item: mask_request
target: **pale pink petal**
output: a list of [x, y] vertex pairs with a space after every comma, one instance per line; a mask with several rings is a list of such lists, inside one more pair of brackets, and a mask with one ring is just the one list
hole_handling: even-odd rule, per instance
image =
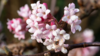
[[64, 13], [64, 15], [67, 15], [65, 16], [69, 15], [69, 11], [67, 10], [65, 10]]
[[65, 40], [64, 38], [63, 38], [59, 40], [59, 45], [62, 46], [64, 44]]
[[47, 45], [49, 46], [46, 46], [48, 50], [52, 50], [52, 45]]
[[51, 26], [48, 24], [46, 24], [46, 29], [51, 29]]
[[71, 9], [74, 9], [75, 8], [75, 4], [73, 3], [71, 3], [67, 6]]
[[33, 8], [37, 5], [35, 4], [31, 4], [32, 9], [35, 9]]
[[62, 52], [65, 54], [68, 52], [66, 48], [62, 47], [61, 49], [61, 53]]
[[62, 21], [66, 22], [67, 21], [68, 21], [67, 15], [66, 17], [65, 15], [62, 19]]
[[66, 30], [62, 30], [58, 33], [63, 34], [67, 33], [64, 31]]
[[75, 26], [76, 30], [82, 31], [81, 30], [81, 26], [79, 25], [77, 25]]
[[76, 12], [77, 12], [81, 11], [78, 9], [73, 10]]
[[31, 28], [28, 30], [30, 33], [34, 33], [35, 31], [35, 29]]
[[50, 11], [48, 8], [46, 11], [46, 15], [47, 15], [51, 12]]
[[64, 34], [63, 37], [67, 40], [71, 39], [70, 38], [70, 35], [68, 34]]
[[55, 30], [57, 28], [56, 25], [52, 25], [51, 28], [51, 29]]
[[75, 33], [76, 30], [74, 26], [72, 24], [71, 27], [71, 32], [74, 33]]

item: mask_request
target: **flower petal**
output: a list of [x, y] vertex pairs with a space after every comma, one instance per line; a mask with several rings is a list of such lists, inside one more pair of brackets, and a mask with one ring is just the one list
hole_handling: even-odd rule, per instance
[[67, 49], [63, 47], [62, 46], [61, 50], [65, 55], [67, 53]]
[[68, 34], [64, 34], [63, 37], [67, 40], [71, 39], [70, 38], [70, 35]]

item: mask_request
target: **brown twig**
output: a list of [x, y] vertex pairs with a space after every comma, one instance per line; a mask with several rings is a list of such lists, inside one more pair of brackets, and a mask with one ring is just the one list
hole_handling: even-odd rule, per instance
[[[84, 43], [75, 44], [71, 45], [69, 45], [66, 49], [69, 51], [76, 48], [82, 48], [92, 46], [100, 46], [100, 42], [88, 43], [84, 42]], [[32, 55], [28, 55], [31, 56], [45, 56], [46, 53], [48, 55], [46, 56], [50, 55], [48, 56], [67, 56], [69, 54], [64, 54], [60, 52], [55, 53], [54, 50], [49, 50], [51, 51], [47, 51], [45, 52]], [[26, 55], [21, 55], [24, 56]]]
[[[2, 49], [2, 51], [0, 52], [0, 56], [1, 55], [5, 54], [10, 56], [13, 55], [22, 55], [24, 50], [28, 49], [32, 48], [31, 49], [35, 47], [38, 47], [37, 42], [34, 40], [28, 40], [26, 41], [14, 44], [12, 44], [5, 46], [1, 47], [0, 49]], [[3, 52], [5, 51], [5, 53], [1, 53]]]
[[[100, 46], [100, 42], [88, 43], [84, 42], [84, 43], [75, 44], [71, 45], [69, 45], [66, 49], [69, 51], [76, 48], [82, 48], [92, 46]], [[27, 55], [30, 56], [59, 56], [57, 55], [62, 56], [67, 56], [69, 54], [64, 54], [61, 52], [57, 52], [56, 54], [54, 50], [49, 50], [51, 51], [47, 51], [45, 52], [32, 55]], [[24, 55], [17, 55], [20, 56], [26, 56]]]
[[70, 45], [66, 48], [69, 50], [69, 51], [76, 48], [82, 48], [92, 46], [100, 46], [100, 42], [87, 43], [85, 42], [83, 43], [76, 44]]

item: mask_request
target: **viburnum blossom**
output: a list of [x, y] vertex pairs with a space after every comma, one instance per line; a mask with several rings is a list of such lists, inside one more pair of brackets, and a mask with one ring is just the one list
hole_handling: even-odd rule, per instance
[[78, 30], [81, 31], [81, 25], [80, 27], [81, 20], [78, 19], [78, 16], [75, 15], [75, 13], [79, 12], [79, 9], [75, 8], [75, 4], [73, 3], [72, 3], [68, 5], [68, 8], [67, 5], [64, 9], [64, 16], [62, 17], [62, 21], [66, 22], [67, 23], [71, 26], [71, 29], [72, 33], [75, 33], [77, 29]]
[[[32, 12], [29, 8], [27, 4], [25, 6], [21, 7], [19, 11], [17, 11], [19, 15], [23, 17], [24, 20], [20, 19], [22, 18], [17, 18], [10, 20], [8, 20], [7, 25], [9, 26], [7, 26], [10, 31], [14, 34], [14, 37], [20, 39], [18, 40], [23, 39], [25, 39], [25, 35], [26, 31], [30, 32], [31, 34], [31, 39], [35, 39], [37, 42], [41, 43], [46, 46], [47, 49], [50, 50], [55, 50], [55, 52], [59, 52], [60, 51], [65, 54], [66, 54], [68, 50], [65, 48], [68, 47], [68, 44], [66, 44], [66, 40], [69, 40], [70, 38], [70, 36], [67, 32], [66, 34], [66, 30], [62, 29], [64, 28], [59, 27], [57, 20], [52, 16], [50, 12], [51, 12], [48, 8], [46, 3], [40, 4], [40, 1], [36, 1], [38, 2], [36, 3], [31, 4]], [[77, 31], [75, 30], [81, 31], [81, 25], [80, 27], [81, 20], [77, 17], [79, 16], [75, 15], [78, 11], [79, 13], [79, 9], [75, 8], [75, 4], [74, 3], [70, 3], [67, 8], [67, 5], [64, 9], [64, 15], [61, 20], [65, 22], [70, 25], [71, 29], [71, 32], [74, 33]], [[75, 49], [76, 54], [79, 53], [79, 52], [84, 56], [88, 56], [90, 52], [94, 55], [95, 52], [97, 51], [98, 47], [94, 48], [96, 47], [85, 47], [87, 48], [78, 49], [78, 52]], [[92, 42], [94, 38], [93, 37], [93, 32], [89, 30], [85, 31], [82, 34], [83, 40], [82, 38], [83, 42]], [[81, 41], [76, 41], [75, 39], [76, 43], [80, 42]]]
[[[64, 30], [60, 30], [60, 29], [54, 27], [54, 30], [53, 28], [51, 29], [48, 27], [50, 30], [47, 34], [47, 38], [46, 36], [47, 40], [46, 38], [43, 44], [46, 45], [47, 49], [50, 50], [54, 49], [56, 53], [57, 52], [62, 51], [63, 53], [67, 53], [67, 49], [65, 47], [69, 46], [67, 45], [69, 44], [64, 44], [65, 42], [65, 40], [69, 40], [70, 38], [69, 34], [67, 34]], [[53, 26], [54, 26], [54, 25], [53, 24]], [[48, 36], [48, 34], [49, 34], [49, 35]]]
[[[56, 51], [54, 52], [58, 52], [60, 51], [64, 53], [67, 53], [67, 51], [66, 47], [68, 47], [68, 44], [65, 43], [65, 41], [70, 39], [70, 35], [68, 33], [67, 34], [65, 30], [60, 27], [59, 26], [57, 21], [51, 14], [49, 9], [48, 8], [46, 3], [40, 4], [40, 1], [36, 1], [38, 2], [36, 3], [31, 4], [32, 12], [29, 8], [28, 5], [24, 5], [26, 6], [20, 8], [20, 11], [17, 11], [19, 15], [23, 17], [23, 19], [26, 19], [24, 20], [23, 20], [20, 18], [13, 19], [8, 21], [7, 26], [8, 24], [8, 29], [15, 34], [13, 35], [20, 40], [20, 39], [24, 39], [25, 37], [25, 32], [28, 30], [31, 34], [31, 39], [35, 39], [37, 42], [42, 43], [46, 46], [48, 50], [52, 50], [52, 49]], [[73, 3], [72, 3], [67, 6], [69, 7], [65, 7], [64, 10], [64, 16], [62, 17], [62, 21], [63, 21], [70, 25], [71, 27], [72, 34], [73, 33], [77, 32], [75, 31], [77, 30], [81, 31], [81, 25], [80, 27], [81, 20], [79, 20], [78, 16], [74, 15], [78, 12], [79, 12], [79, 9], [75, 8], [75, 4]]]
[[14, 33], [14, 37], [20, 39], [18, 40], [22, 39], [25, 39], [25, 34], [26, 30], [27, 30], [25, 21], [24, 21], [20, 18], [15, 18], [17, 19], [8, 20], [7, 25], [9, 26], [7, 26], [10, 31]]
[[26, 19], [27, 18], [31, 15], [31, 11], [26, 3], [25, 6], [21, 7], [19, 12], [18, 10], [17, 13], [21, 16]]
[[[50, 14], [50, 10], [47, 8], [47, 4], [46, 3], [40, 4], [40, 1], [39, 1], [35, 4], [36, 3], [32, 4], [31, 3], [32, 10], [33, 8], [32, 13], [29, 19], [26, 20], [26, 22], [28, 25], [26, 26], [30, 29], [28, 30], [30, 33], [34, 33], [31, 35], [31, 39], [35, 39], [38, 41], [36, 42], [44, 43], [42, 44], [46, 45], [47, 49], [49, 50], [53, 49], [57, 52], [62, 51], [63, 53], [67, 53], [67, 50], [68, 49], [64, 48], [68, 46], [68, 44], [64, 44], [65, 42], [65, 40], [69, 40], [70, 38], [69, 34], [66, 33], [65, 30], [57, 28], [56, 22], [57, 24], [57, 22], [54, 17]], [[54, 44], [57, 42], [58, 42], [58, 44]], [[43, 40], [45, 41], [42, 41]]]

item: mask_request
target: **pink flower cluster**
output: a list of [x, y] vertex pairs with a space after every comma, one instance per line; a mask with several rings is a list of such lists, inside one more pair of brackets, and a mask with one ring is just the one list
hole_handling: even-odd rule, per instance
[[66, 22], [67, 23], [71, 26], [71, 29], [72, 33], [75, 33], [77, 29], [78, 30], [81, 31], [81, 25], [80, 27], [81, 20], [78, 19], [78, 16], [75, 15], [75, 13], [80, 12], [78, 11], [80, 10], [75, 8], [75, 4], [73, 3], [72, 3], [68, 5], [68, 8], [67, 5], [64, 9], [64, 15], [62, 19], [62, 21]]
[[21, 10], [16, 12], [26, 20], [30, 17], [31, 13], [31, 11], [28, 6], [27, 4], [19, 9]]
[[34, 14], [38, 16], [38, 17], [42, 17], [43, 19], [47, 19], [47, 17], [50, 12], [51, 11], [47, 8], [47, 4], [46, 3], [40, 4], [40, 1], [39, 1], [35, 4], [31, 4], [32, 10], [33, 8], [32, 14]]
[[[69, 34], [66, 33], [65, 30], [57, 28], [56, 24], [57, 22], [54, 17], [50, 14], [50, 10], [47, 8], [47, 4], [46, 3], [40, 4], [40, 1], [39, 1], [35, 4], [31, 4], [32, 10], [33, 8], [32, 13], [30, 17], [26, 22], [28, 24], [27, 27], [28, 28], [30, 29], [28, 30], [30, 33], [34, 33], [31, 35], [31, 39], [35, 39], [38, 41], [36, 42], [44, 43], [42, 44], [46, 45], [47, 49], [50, 50], [54, 49], [56, 52], [62, 51], [63, 53], [67, 53], [67, 49], [65, 47], [69, 46], [66, 44], [64, 44], [65, 40], [69, 40], [70, 38]], [[43, 40], [45, 41], [42, 41]]]
[[18, 38], [20, 40], [21, 39], [25, 39], [25, 33], [28, 29], [26, 27], [27, 23], [26, 25], [26, 20], [30, 17], [31, 13], [31, 11], [28, 6], [27, 4], [19, 9], [21, 10], [19, 11], [17, 11], [19, 15], [23, 17], [24, 20], [20, 19], [22, 18], [17, 18], [10, 20], [8, 20], [7, 25], [8, 25], [8, 29], [12, 32], [13, 32], [15, 38]]
[[[57, 28], [54, 30], [55, 29], [50, 29], [49, 31], [49, 35], [46, 36], [47, 39], [45, 40], [43, 44], [46, 45], [47, 49], [50, 50], [55, 49], [55, 52], [59, 52], [60, 51], [64, 53], [67, 53], [67, 49], [65, 47], [69, 46], [67, 45], [69, 44], [64, 44], [65, 40], [69, 40], [70, 38], [69, 34], [68, 34], [63, 30]], [[53, 38], [50, 37], [54, 36], [53, 37]], [[51, 30], [51, 31], [50, 32], [50, 30]]]
[[[31, 4], [32, 12], [29, 8], [28, 5], [24, 5], [26, 6], [20, 8], [20, 11], [17, 11], [19, 15], [23, 17], [24, 20], [23, 20], [19, 18], [13, 19], [8, 21], [8, 29], [14, 33], [15, 34], [14, 36], [20, 40], [20, 39], [24, 39], [25, 37], [25, 32], [28, 30], [31, 34], [32, 32], [31, 39], [36, 39], [37, 42], [42, 43], [46, 46], [48, 50], [50, 50], [54, 49], [56, 53], [57, 52], [59, 52], [60, 51], [64, 53], [67, 53], [67, 49], [65, 47], [69, 46], [67, 45], [69, 44], [65, 44], [65, 41], [70, 39], [70, 35], [67, 33], [66, 32], [66, 31], [61, 28], [56, 27], [58, 26], [57, 23], [58, 23], [56, 19], [50, 14], [50, 10], [48, 8], [46, 3], [40, 4], [40, 1], [36, 1], [38, 2], [36, 3]], [[63, 19], [62, 17], [62, 21], [67, 22], [70, 26], [71, 24], [71, 30], [74, 34], [76, 30], [79, 30], [80, 32], [81, 28], [79, 24], [81, 23], [81, 20], [78, 19], [78, 16], [75, 15], [76, 12], [79, 12], [79, 9], [75, 9], [75, 7], [74, 3], [70, 3], [72, 4], [69, 4], [69, 7], [65, 7]]]
[[26, 30], [26, 25], [25, 21], [24, 21], [20, 18], [15, 18], [17, 19], [8, 20], [7, 25], [8, 25], [8, 29], [12, 32], [14, 33], [14, 37], [20, 39], [18, 40], [22, 39], [20, 38], [25, 39], [25, 33], [27, 29]]

